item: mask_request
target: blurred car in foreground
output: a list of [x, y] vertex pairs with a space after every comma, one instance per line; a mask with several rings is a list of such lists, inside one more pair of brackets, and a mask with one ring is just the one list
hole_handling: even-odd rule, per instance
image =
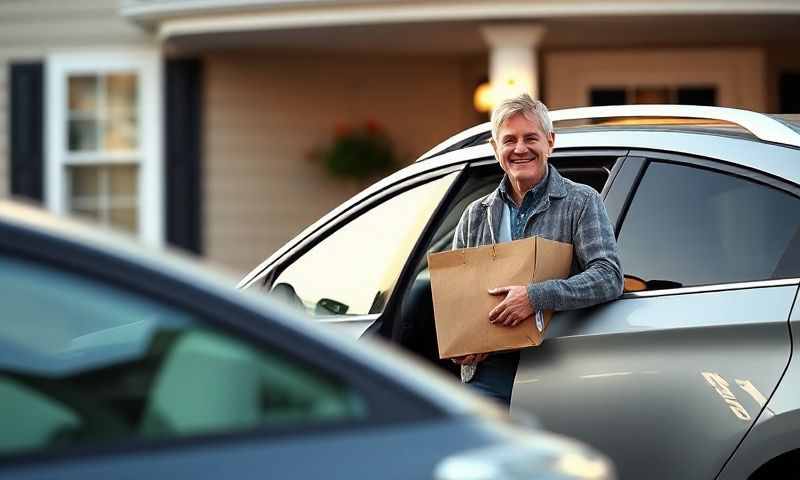
[[216, 283], [186, 261], [145, 251], [23, 206], [0, 203], [0, 414], [0, 478], [29, 479], [187, 478], [398, 479], [611, 479], [614, 473], [605, 459], [576, 442], [515, 425], [505, 415], [422, 367], [414, 370], [388, 350], [338, 337], [288, 311], [235, 291], [227, 282]]
[[[800, 280], [800, 125], [796, 120], [733, 109], [674, 105], [646, 105], [572, 109], [551, 112], [556, 125], [555, 150], [549, 161], [565, 176], [601, 191], [618, 241], [628, 294], [609, 304], [555, 315], [542, 347], [522, 350], [511, 409], [532, 411], [547, 429], [586, 441], [611, 457], [623, 478], [718, 480], [767, 477], [786, 465], [800, 465], [800, 306], [795, 306]], [[239, 287], [265, 291], [352, 335], [375, 332], [434, 362], [438, 361], [426, 254], [449, 249], [455, 227], [466, 205], [495, 189], [503, 174], [487, 142], [491, 127], [486, 123], [456, 135], [421, 157], [417, 162], [369, 188], [318, 221], [244, 277]]]

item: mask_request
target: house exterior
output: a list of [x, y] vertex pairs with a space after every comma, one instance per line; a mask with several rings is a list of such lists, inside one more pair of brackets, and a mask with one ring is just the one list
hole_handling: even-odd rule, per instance
[[330, 142], [336, 128], [376, 123], [393, 139], [396, 154], [405, 164], [451, 134], [487, 119], [473, 104], [477, 87], [489, 80], [496, 95], [524, 89], [538, 95], [552, 108], [615, 103], [681, 103], [710, 104], [773, 112], [800, 112], [800, 54], [800, 2], [793, 0], [729, 1], [452, 0], [86, 0], [79, 2], [39, 0], [0, 2], [0, 125], [0, 196], [30, 199], [58, 213], [77, 215], [131, 232], [149, 244], [179, 246], [238, 273], [244, 273], [308, 224], [365, 186], [365, 181], [334, 178], [309, 157], [315, 149]]

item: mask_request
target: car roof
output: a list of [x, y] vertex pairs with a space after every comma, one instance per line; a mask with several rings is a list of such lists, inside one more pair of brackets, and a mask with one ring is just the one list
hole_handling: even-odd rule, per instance
[[[489, 416], [502, 416], [499, 410], [494, 409], [476, 395], [468, 395], [452, 387], [448, 381], [408, 355], [373, 341], [359, 341], [337, 334], [290, 309], [266, 298], [263, 294], [237, 291], [234, 278], [206, 266], [180, 252], [146, 247], [129, 237], [78, 221], [53, 215], [37, 207], [12, 201], [0, 200], [0, 229], [20, 230], [71, 244], [126, 263], [134, 264], [158, 275], [166, 276], [228, 302], [235, 303], [284, 328], [297, 332], [349, 357], [429, 400], [443, 411], [452, 414], [478, 414], [482, 412]], [[0, 244], [13, 244], [15, 236], [9, 235]], [[410, 363], [420, 365], [420, 369], [408, 369]]]
[[[569, 123], [587, 126], [594, 128], [598, 122], [604, 124], [612, 123], [652, 129], [660, 125], [727, 124], [749, 133], [759, 141], [781, 144], [794, 147], [800, 147], [800, 134], [795, 127], [793, 117], [788, 119], [746, 110], [722, 107], [687, 105], [620, 105], [585, 107], [554, 110], [549, 115], [554, 125]], [[487, 133], [491, 131], [491, 123], [487, 122], [466, 130], [451, 137], [422, 155], [417, 161], [422, 161], [453, 150], [476, 145], [474, 140], [479, 137], [482, 141], [489, 138]]]

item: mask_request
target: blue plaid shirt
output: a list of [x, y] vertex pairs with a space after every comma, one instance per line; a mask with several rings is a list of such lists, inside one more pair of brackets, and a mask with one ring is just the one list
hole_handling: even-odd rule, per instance
[[615, 237], [600, 195], [593, 188], [564, 179], [553, 166], [549, 164], [547, 177], [524, 195], [522, 205], [518, 209], [507, 193], [508, 181], [505, 176], [496, 190], [488, 195], [471, 203], [462, 215], [453, 240], [453, 249], [490, 244], [497, 240], [505, 202], [509, 202], [511, 221], [512, 239], [518, 239], [536, 235], [573, 245], [573, 263], [570, 278], [533, 283], [527, 286], [529, 300], [535, 310], [565, 310], [582, 308], [616, 299], [622, 292], [623, 279]]

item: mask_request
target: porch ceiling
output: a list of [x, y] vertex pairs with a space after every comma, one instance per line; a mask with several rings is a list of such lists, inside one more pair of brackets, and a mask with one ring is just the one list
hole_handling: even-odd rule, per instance
[[[535, 21], [548, 29], [540, 47], [546, 49], [648, 47], [714, 46], [768, 44], [798, 44], [800, 40], [800, 14], [783, 14], [779, 15], [726, 15], [612, 16], [551, 18]], [[189, 52], [245, 48], [263, 48], [281, 50], [300, 50], [403, 54], [474, 54], [486, 52], [487, 46], [480, 33], [480, 26], [488, 24], [484, 21], [467, 20], [417, 23], [383, 24], [266, 30], [255, 30], [188, 34], [172, 36], [165, 39], [165, 43], [172, 51]]]

